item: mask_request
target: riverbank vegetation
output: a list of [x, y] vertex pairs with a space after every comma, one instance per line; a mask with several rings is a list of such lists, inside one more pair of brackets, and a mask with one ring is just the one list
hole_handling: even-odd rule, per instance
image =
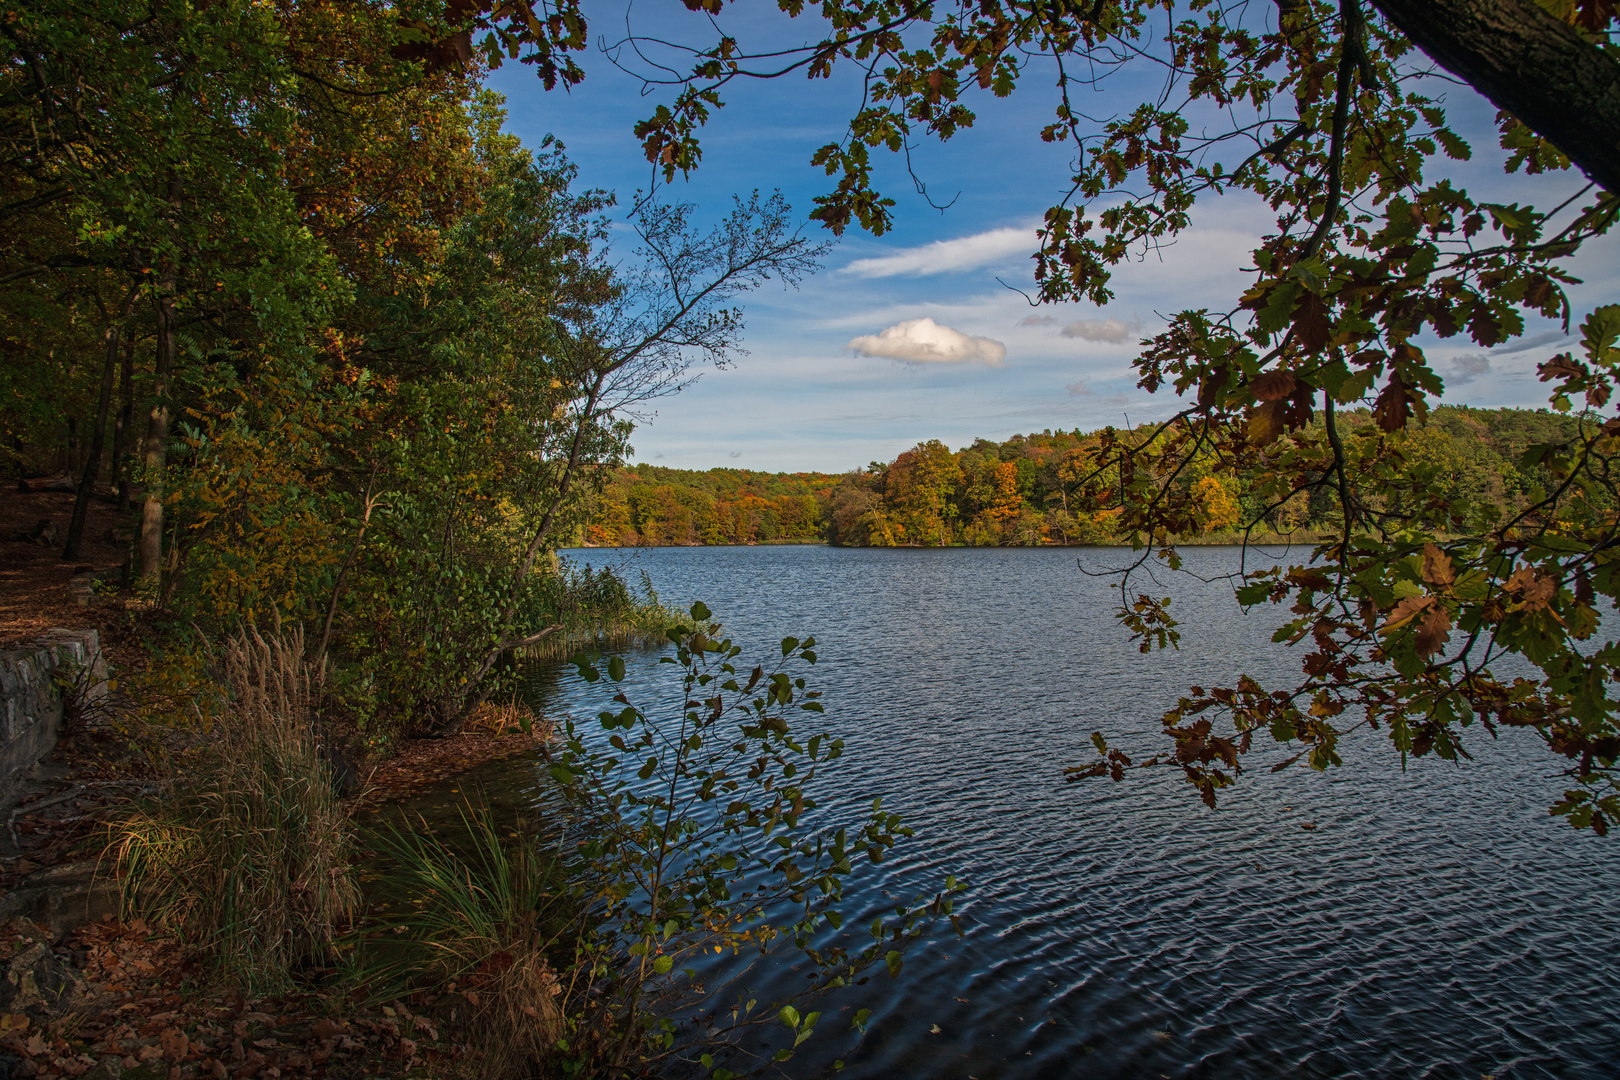
[[[1121, 516], [1118, 469], [1104, 466], [1123, 450], [1146, 458], [1172, 434], [1165, 429], [1106, 429], [1093, 432], [1049, 430], [996, 442], [982, 438], [956, 452], [932, 439], [895, 458], [841, 475], [814, 473], [764, 474], [732, 469], [682, 470], [644, 465], [615, 469], [585, 505], [583, 536], [597, 545], [722, 544], [773, 542], [826, 542], [843, 546], [1017, 546], [1131, 544], [1132, 527]], [[1374, 505], [1394, 510], [1425, 498], [1450, 504], [1492, 501], [1512, 511], [1524, 510], [1558, 482], [1544, 463], [1523, 457], [1531, 446], [1568, 442], [1579, 431], [1576, 419], [1551, 411], [1439, 406], [1422, 426], [1414, 425], [1391, 438], [1401, 484], [1370, 496]], [[1336, 528], [1332, 490], [1311, 484], [1278, 501], [1261, 489], [1262, 470], [1207, 445], [1198, 448], [1168, 484], [1185, 509], [1172, 536], [1181, 543], [1221, 543], [1281, 539], [1312, 541]], [[1345, 432], [1361, 432], [1375, 421], [1366, 409], [1341, 412], [1337, 422]], [[1613, 499], [1603, 488], [1588, 484], [1580, 490], [1594, 508], [1611, 507]], [[1428, 527], [1445, 530], [1442, 515], [1431, 506], [1417, 515]], [[1307, 424], [1300, 438], [1320, 436], [1322, 421]], [[1415, 497], [1419, 485], [1431, 492]]]

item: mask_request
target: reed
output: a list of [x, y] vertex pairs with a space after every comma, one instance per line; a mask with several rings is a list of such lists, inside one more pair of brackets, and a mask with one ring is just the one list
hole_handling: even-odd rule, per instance
[[686, 634], [699, 628], [688, 613], [664, 606], [646, 571], [642, 571], [639, 588], [632, 589], [611, 566], [595, 572], [591, 567], [578, 568], [563, 562], [548, 583], [549, 603], [563, 629], [538, 643], [518, 651], [523, 660], [556, 663], [585, 650], [620, 651], [632, 648], [656, 648], [665, 644], [672, 627]]
[[351, 867], [354, 841], [314, 724], [325, 672], [305, 658], [302, 630], [280, 630], [265, 637], [251, 627], [226, 640], [221, 657], [225, 694], [201, 746], [166, 800], [142, 805], [113, 827], [110, 848], [122, 875], [125, 909], [195, 944], [225, 972], [256, 990], [282, 984], [295, 969], [330, 958], [339, 928], [350, 919], [359, 898]]

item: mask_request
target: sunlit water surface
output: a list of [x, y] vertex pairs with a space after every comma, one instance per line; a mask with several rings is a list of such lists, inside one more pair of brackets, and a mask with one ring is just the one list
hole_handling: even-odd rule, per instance
[[[1184, 635], [1180, 652], [1139, 654], [1115, 623], [1107, 581], [1081, 573], [1120, 564], [1129, 552], [1076, 550], [882, 550], [760, 547], [568, 551], [577, 561], [647, 570], [667, 603], [706, 602], [749, 656], [766, 654], [784, 635], [816, 636], [820, 661], [808, 676], [825, 694], [825, 726], [847, 740], [821, 797], [850, 820], [877, 794], [918, 830], [892, 860], [861, 874], [845, 905], [850, 927], [957, 874], [970, 887], [958, 905], [966, 937], [943, 930], [910, 953], [898, 981], [883, 975], [829, 1003], [817, 1036], [785, 1069], [805, 1076], [841, 1057], [854, 1077], [1494, 1077], [1499, 1078], [1620, 1076], [1620, 1028], [1617, 1024], [1620, 842], [1577, 833], [1545, 812], [1558, 793], [1557, 762], [1522, 735], [1470, 738], [1473, 762], [1400, 761], [1378, 737], [1350, 740], [1342, 771], [1254, 771], [1211, 812], [1170, 772], [1065, 784], [1063, 766], [1093, 761], [1092, 730], [1149, 752], [1161, 747], [1156, 719], [1189, 684], [1229, 685], [1240, 672], [1282, 679], [1297, 672], [1298, 656], [1269, 642], [1281, 609], [1240, 612], [1228, 584], [1161, 572], [1145, 591], [1170, 596]], [[535, 681], [537, 707], [590, 719], [613, 691], [566, 676]], [[541, 799], [548, 780], [531, 758], [485, 767], [470, 780], [507, 799]], [[679, 701], [669, 668], [645, 653], [630, 655], [628, 683], [635, 701]], [[1209, 579], [1237, 568], [1234, 549], [1187, 549], [1187, 569]], [[748, 975], [763, 1001], [801, 977], [782, 965]], [[847, 1018], [861, 1006], [873, 1010], [865, 1040], [849, 1038]]]

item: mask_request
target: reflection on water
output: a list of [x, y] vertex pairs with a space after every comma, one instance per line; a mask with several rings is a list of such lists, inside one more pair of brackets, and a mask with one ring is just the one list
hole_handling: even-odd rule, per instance
[[[913, 952], [899, 981], [882, 976], [828, 1005], [821, 1032], [842, 1032], [855, 1008], [873, 1009], [869, 1035], [858, 1048], [832, 1040], [793, 1061], [791, 1075], [843, 1056], [859, 1077], [1138, 1077], [1268, 1076], [1599, 1077], [1620, 1073], [1620, 1029], [1614, 1024], [1620, 847], [1550, 820], [1544, 809], [1557, 795], [1557, 763], [1519, 733], [1471, 740], [1472, 763], [1400, 762], [1376, 737], [1349, 742], [1344, 771], [1253, 773], [1211, 813], [1173, 775], [1064, 784], [1062, 767], [1090, 761], [1093, 729], [1154, 750], [1158, 716], [1186, 686], [1292, 675], [1297, 659], [1269, 641], [1277, 610], [1241, 614], [1226, 587], [1160, 574], [1184, 633], [1181, 652], [1139, 655], [1114, 623], [1106, 582], [1078, 572], [1074, 550], [842, 550], [812, 546], [571, 552], [578, 560], [646, 568], [669, 603], [705, 600], [750, 656], [789, 634], [819, 639], [812, 685], [826, 691], [826, 725], [849, 744], [822, 797], [851, 818], [877, 794], [918, 828], [918, 840], [863, 878], [845, 908], [853, 926], [895, 896], [934, 890], [953, 871], [971, 886], [958, 905], [967, 937], [943, 933]], [[468, 779], [511, 801], [544, 798], [544, 771], [524, 760], [499, 763]], [[533, 688], [540, 708], [590, 718], [611, 692], [562, 675]], [[678, 701], [669, 668], [645, 653], [629, 663], [632, 699]], [[1235, 568], [1234, 551], [1189, 549], [1187, 567], [1208, 578]], [[752, 975], [762, 996], [798, 977], [786, 969]], [[1119, 551], [1082, 550], [1079, 562], [1096, 570], [1124, 557]]]

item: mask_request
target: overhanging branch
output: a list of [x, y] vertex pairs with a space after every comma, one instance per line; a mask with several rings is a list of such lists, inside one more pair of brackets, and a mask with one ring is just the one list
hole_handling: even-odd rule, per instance
[[1620, 64], [1574, 29], [1528, 0], [1371, 0], [1380, 11], [1428, 55], [1552, 143], [1593, 180], [1611, 192], [1620, 192]]

